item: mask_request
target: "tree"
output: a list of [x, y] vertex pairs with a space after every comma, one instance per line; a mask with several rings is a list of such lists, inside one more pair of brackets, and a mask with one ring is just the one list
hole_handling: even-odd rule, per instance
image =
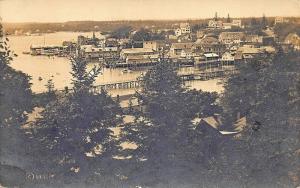
[[25, 132], [25, 130], [21, 127], [26, 123], [28, 114], [32, 111], [32, 94], [30, 81], [30, 77], [27, 75], [10, 67], [10, 63], [16, 55], [9, 47], [9, 39], [4, 36], [2, 25], [0, 22], [0, 180], [2, 185], [10, 187], [15, 186], [21, 186], [25, 184], [25, 172], [33, 169], [35, 162], [33, 157], [36, 153], [36, 145]]
[[261, 21], [261, 26], [263, 29], [266, 28], [266, 27], [268, 24], [267, 18], [266, 17], [264, 13]]
[[251, 18], [251, 22], [250, 23], [252, 27], [257, 25], [257, 21], [256, 18], [252, 17], [254, 18]]
[[152, 69], [147, 72], [143, 79], [143, 87], [142, 92], [136, 94], [145, 110], [136, 116], [136, 122], [130, 126], [126, 126], [123, 130], [124, 134], [124, 139], [129, 142], [133, 142], [139, 145], [137, 149], [128, 153], [132, 158], [134, 171], [129, 178], [133, 181], [146, 185], [151, 186], [155, 184], [164, 183], [175, 181], [185, 184], [190, 180], [194, 178], [193, 171], [199, 166], [189, 154], [202, 149], [199, 144], [193, 144], [193, 140], [199, 138], [199, 142], [203, 143], [200, 133], [196, 135], [192, 121], [197, 117], [206, 117], [218, 112], [219, 109], [215, 102], [217, 97], [215, 93], [210, 93], [194, 90], [190, 91], [185, 89], [180, 78], [171, 64], [167, 59], [161, 58], [162, 60]]
[[48, 98], [51, 98], [55, 96], [55, 87], [52, 79], [50, 79], [46, 82], [48, 83], [44, 86], [47, 88], [47, 92]]
[[[240, 112], [242, 117], [246, 117], [246, 126], [242, 131], [239, 139], [237, 142], [236, 148], [240, 150], [238, 153], [240, 164], [239, 168], [245, 169], [242, 178], [247, 187], [290, 187], [295, 186], [300, 183], [296, 181], [299, 176], [299, 158], [299, 117], [299, 99], [300, 84], [299, 69], [299, 54], [290, 53], [292, 54], [279, 54], [268, 62], [266, 58], [263, 62], [247, 62], [239, 69], [239, 73], [232, 78], [226, 83], [224, 96], [222, 100], [224, 105], [225, 117], [231, 114], [235, 116], [236, 112]], [[234, 124], [234, 119], [230, 125]]]
[[143, 28], [137, 31], [137, 32], [133, 34], [132, 38], [134, 41], [138, 41], [143, 42], [143, 41], [160, 40], [164, 40], [165, 38], [165, 34], [166, 33], [162, 32], [158, 34], [157, 33], [153, 33], [150, 31], [146, 29]]
[[230, 23], [231, 21], [231, 19], [228, 13], [227, 19], [227, 23]]
[[26, 116], [24, 113], [25, 111], [29, 112], [31, 109], [31, 103], [32, 93], [30, 88], [31, 84], [29, 83], [30, 77], [23, 73], [15, 70], [9, 66], [10, 63], [16, 55], [10, 49], [8, 45], [9, 39], [4, 36], [1, 23], [0, 26], [0, 89], [1, 87], [0, 94], [0, 126], [9, 125], [19, 125], [25, 121], [26, 121]]
[[119, 39], [125, 38], [129, 38], [130, 32], [132, 31], [132, 27], [128, 26], [122, 26], [116, 29], [111, 33], [111, 37]]
[[[94, 66], [91, 70], [87, 70], [87, 62], [79, 56], [71, 59], [72, 64], [73, 88], [73, 92], [47, 105], [42, 113], [42, 117], [36, 122], [35, 137], [41, 141], [52, 153], [53, 168], [48, 170], [55, 174], [58, 180], [64, 181], [73, 178], [81, 182], [87, 181], [91, 178], [95, 181], [95, 173], [101, 173], [104, 177], [105, 173], [112, 174], [113, 169], [112, 158], [118, 148], [113, 135], [111, 128], [115, 127], [122, 122], [121, 110], [119, 104], [115, 103], [109, 95], [103, 89], [100, 94], [92, 92], [94, 81], [100, 72], [100, 68]], [[102, 179], [98, 177], [96, 180]]]

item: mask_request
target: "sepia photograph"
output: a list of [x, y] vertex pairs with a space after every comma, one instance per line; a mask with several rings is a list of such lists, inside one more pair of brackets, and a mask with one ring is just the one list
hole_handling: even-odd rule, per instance
[[79, 0], [0, 0], [0, 188], [300, 188], [300, 0]]

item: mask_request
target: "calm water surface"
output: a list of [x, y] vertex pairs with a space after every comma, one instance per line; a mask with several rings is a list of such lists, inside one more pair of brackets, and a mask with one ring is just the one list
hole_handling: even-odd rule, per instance
[[[70, 75], [71, 68], [70, 61], [64, 57], [51, 57], [26, 55], [21, 52], [29, 51], [31, 45], [61, 45], [63, 41], [76, 41], [78, 35], [82, 35], [91, 37], [92, 33], [63, 32], [62, 32], [55, 33], [47, 34], [40, 36], [9, 36], [11, 49], [18, 55], [11, 64], [12, 67], [25, 73], [32, 77], [32, 90], [35, 92], [42, 92], [46, 90], [45, 85], [48, 79], [53, 79], [56, 89], [62, 89], [66, 86], [71, 87], [71, 73]], [[108, 69], [104, 68], [101, 75], [97, 79], [95, 85], [98, 85], [108, 83], [113, 83], [122, 81], [135, 80], [141, 73], [146, 71], [146, 69], [141, 70], [130, 73], [122, 73], [122, 69]], [[207, 81], [195, 81], [185, 84], [191, 88], [201, 89], [205, 91], [212, 91], [221, 92], [223, 89], [222, 85], [218, 84], [219, 80], [211, 80]], [[108, 92], [114, 96], [118, 94], [123, 95], [134, 93], [135, 89], [124, 89], [120, 90], [112, 90]], [[179, 71], [188, 72], [192, 71], [192, 68], [183, 68]], [[92, 67], [96, 64], [91, 63], [88, 67]], [[43, 80], [39, 81], [40, 76]]]

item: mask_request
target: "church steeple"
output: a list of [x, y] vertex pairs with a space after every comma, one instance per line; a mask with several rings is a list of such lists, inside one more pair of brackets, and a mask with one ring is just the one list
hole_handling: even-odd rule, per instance
[[215, 14], [214, 20], [217, 21], [218, 21], [218, 13], [216, 11]]

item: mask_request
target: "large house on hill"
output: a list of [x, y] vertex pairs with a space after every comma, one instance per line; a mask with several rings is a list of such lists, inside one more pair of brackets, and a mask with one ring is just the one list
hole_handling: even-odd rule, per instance
[[222, 32], [219, 36], [219, 41], [227, 45], [238, 44], [239, 44], [245, 40], [245, 34], [242, 32]]
[[284, 43], [290, 45], [296, 50], [300, 50], [300, 38], [298, 34], [294, 33], [291, 33], [285, 38]]

